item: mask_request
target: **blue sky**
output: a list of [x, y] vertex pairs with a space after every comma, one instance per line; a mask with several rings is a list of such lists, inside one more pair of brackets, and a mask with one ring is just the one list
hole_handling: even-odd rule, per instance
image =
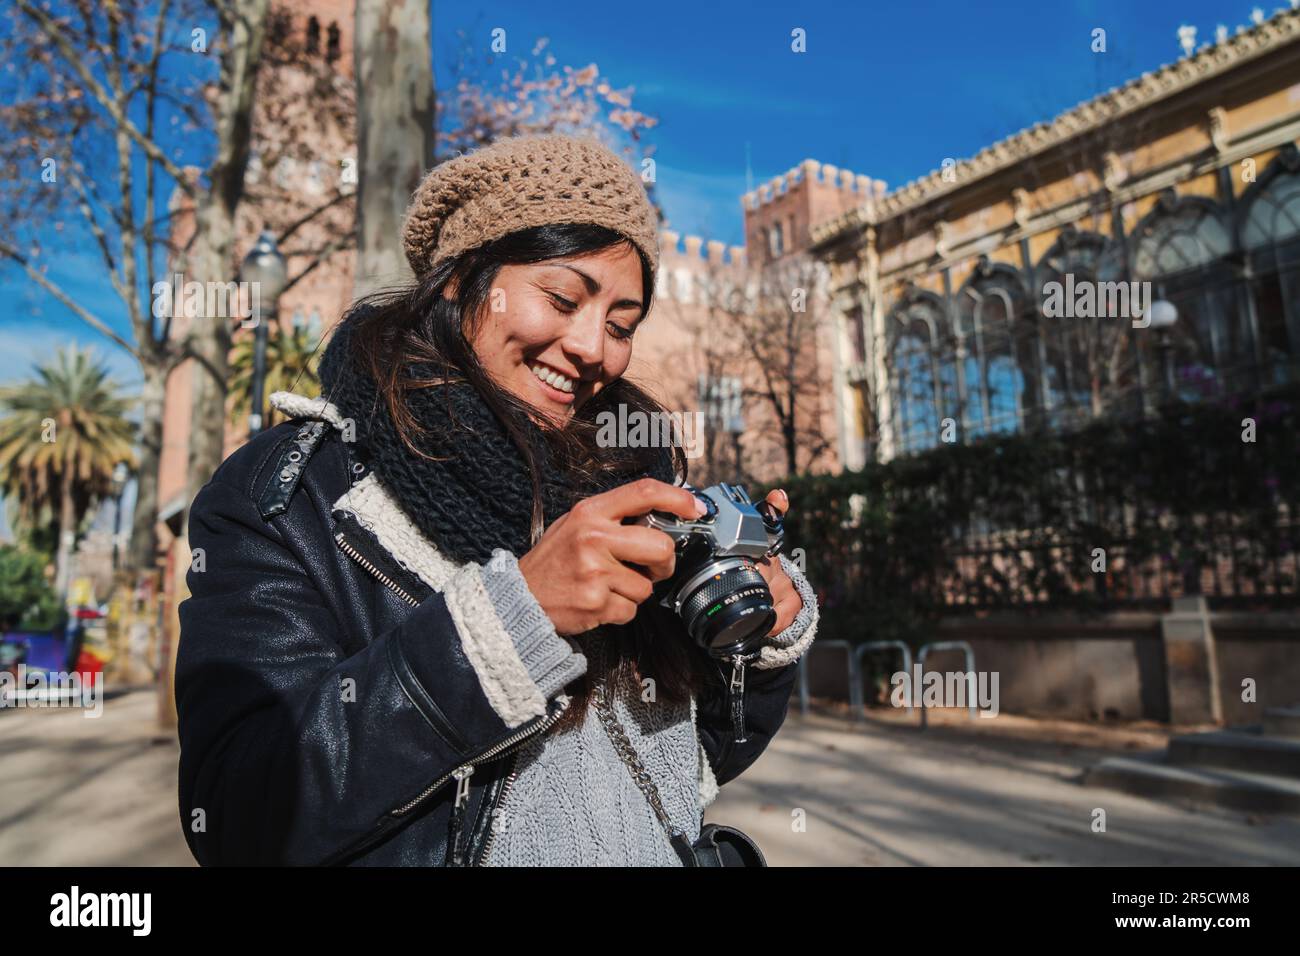
[[[566, 1], [562, 17], [548, 12], [549, 4], [450, 2], [435, 2], [435, 34], [450, 39], [458, 27], [478, 36], [503, 26], [509, 42], [524, 44], [545, 35], [560, 62], [581, 66], [594, 60], [617, 87], [635, 85], [634, 106], [661, 119], [651, 136], [657, 147], [659, 195], [673, 228], [738, 243], [742, 239], [739, 197], [746, 187], [746, 143], [756, 185], [810, 157], [883, 180], [893, 188], [939, 167], [945, 157], [959, 158], [1180, 55], [1176, 30], [1181, 23], [1198, 26], [1198, 41], [1210, 41], [1219, 22], [1234, 30], [1249, 21], [1252, 6], [1239, 0], [1009, 2], [809, 3], [659, 2], [648, 6]], [[791, 52], [791, 29], [806, 30], [807, 53]], [[1092, 30], [1106, 29], [1106, 53], [1091, 52]]]
[[[760, 184], [809, 157], [886, 181], [892, 190], [939, 167], [945, 157], [959, 158], [1180, 56], [1176, 30], [1182, 23], [1198, 27], [1198, 42], [1212, 41], [1217, 23], [1234, 31], [1251, 19], [1252, 4], [1235, 0], [1103, 0], [870, 3], [707, 2], [601, 3], [577, 0], [556, 4], [438, 0], [433, 5], [435, 69], [440, 88], [447, 88], [459, 29], [486, 48], [494, 28], [505, 28], [509, 52], [526, 52], [542, 36], [560, 63], [580, 68], [593, 61], [616, 88], [635, 87], [633, 106], [660, 119], [648, 137], [656, 147], [658, 197], [673, 228], [735, 244], [743, 241], [739, 196], [747, 189], [747, 149], [753, 184]], [[91, 330], [6, 263], [0, 266], [0, 383], [26, 377], [32, 364], [63, 343], [94, 344], [120, 383], [134, 387], [140, 378], [129, 356]], [[130, 336], [127, 321], [92, 246], [67, 252], [49, 274], [115, 328]], [[791, 30], [805, 30], [806, 53], [791, 52]], [[1106, 53], [1092, 52], [1093, 30], [1106, 30]]]

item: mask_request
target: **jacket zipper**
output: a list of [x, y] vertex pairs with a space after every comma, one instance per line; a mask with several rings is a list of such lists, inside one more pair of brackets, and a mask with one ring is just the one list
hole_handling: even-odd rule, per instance
[[[470, 778], [478, 764], [488, 762], [529, 737], [543, 732], [560, 719], [570, 704], [570, 697], [560, 696], [554, 711], [546, 716], [536, 726], [519, 731], [497, 744], [474, 759], [443, 775], [408, 803], [389, 812], [390, 818], [403, 816], [454, 778], [457, 782], [457, 792], [452, 812], [451, 831], [448, 847], [449, 862], [453, 865], [463, 865], [463, 853], [459, 840], [463, 822], [463, 810], [468, 801]], [[343, 531], [335, 535], [336, 542], [343, 551], [374, 577], [412, 606], [418, 606], [419, 602], [376, 567], [347, 542]], [[514, 771], [507, 782], [507, 789], [516, 775]], [[488, 846], [494, 833], [490, 832]]]
[[463, 828], [464, 809], [469, 797], [469, 780], [479, 764], [488, 763], [527, 738], [542, 733], [562, 717], [570, 702], [566, 695], [557, 699], [556, 709], [535, 726], [515, 733], [470, 761], [445, 774], [405, 805], [389, 812], [391, 817], [399, 817], [407, 813], [425, 799], [454, 779], [458, 783], [456, 797], [453, 806], [447, 853], [447, 864], [453, 866], [464, 866], [464, 848], [460, 845]]
[[336, 543], [346, 554], [407, 603], [413, 606], [418, 606], [419, 602], [407, 592], [371, 563], [346, 541], [345, 532], [338, 532], [335, 536]]
[[401, 816], [408, 812], [431, 794], [459, 775], [464, 779], [468, 778], [480, 764], [489, 762], [525, 739], [544, 731], [560, 719], [570, 703], [570, 698], [566, 695], [557, 698], [556, 709], [535, 726], [519, 731], [497, 744], [474, 759], [445, 774], [405, 805], [389, 812], [393, 816]]
[[[500, 808], [504, 807], [507, 797], [519, 774], [517, 767], [518, 753], [511, 756], [511, 769], [491, 810], [491, 816], [495, 819]], [[492, 819], [489, 824], [489, 831], [483, 845], [478, 853], [475, 866], [484, 866], [494, 844], [497, 833], [496, 820]]]

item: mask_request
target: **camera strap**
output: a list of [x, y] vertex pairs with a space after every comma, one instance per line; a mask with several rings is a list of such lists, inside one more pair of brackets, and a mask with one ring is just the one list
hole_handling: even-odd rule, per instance
[[731, 657], [732, 669], [728, 687], [729, 708], [731, 717], [733, 739], [734, 743], [743, 743], [747, 740], [744, 720], [745, 708], [744, 704], [745, 678], [745, 669], [748, 659], [742, 655], [738, 654]]

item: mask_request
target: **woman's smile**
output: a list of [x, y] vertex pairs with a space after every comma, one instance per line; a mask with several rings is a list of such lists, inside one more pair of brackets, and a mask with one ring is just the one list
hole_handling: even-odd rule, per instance
[[565, 374], [551, 365], [534, 360], [530, 364], [531, 371], [541, 387], [542, 394], [545, 398], [567, 404], [574, 402], [579, 380], [577, 375]]

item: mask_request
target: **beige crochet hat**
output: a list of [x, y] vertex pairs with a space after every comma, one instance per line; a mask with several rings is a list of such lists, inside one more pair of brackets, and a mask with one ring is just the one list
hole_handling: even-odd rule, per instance
[[627, 237], [645, 254], [653, 272], [658, 268], [657, 217], [639, 177], [629, 165], [595, 139], [552, 134], [511, 136], [440, 164], [428, 172], [414, 194], [402, 229], [406, 257], [418, 278], [442, 261], [520, 229], [557, 223], [591, 223], [607, 227]]

